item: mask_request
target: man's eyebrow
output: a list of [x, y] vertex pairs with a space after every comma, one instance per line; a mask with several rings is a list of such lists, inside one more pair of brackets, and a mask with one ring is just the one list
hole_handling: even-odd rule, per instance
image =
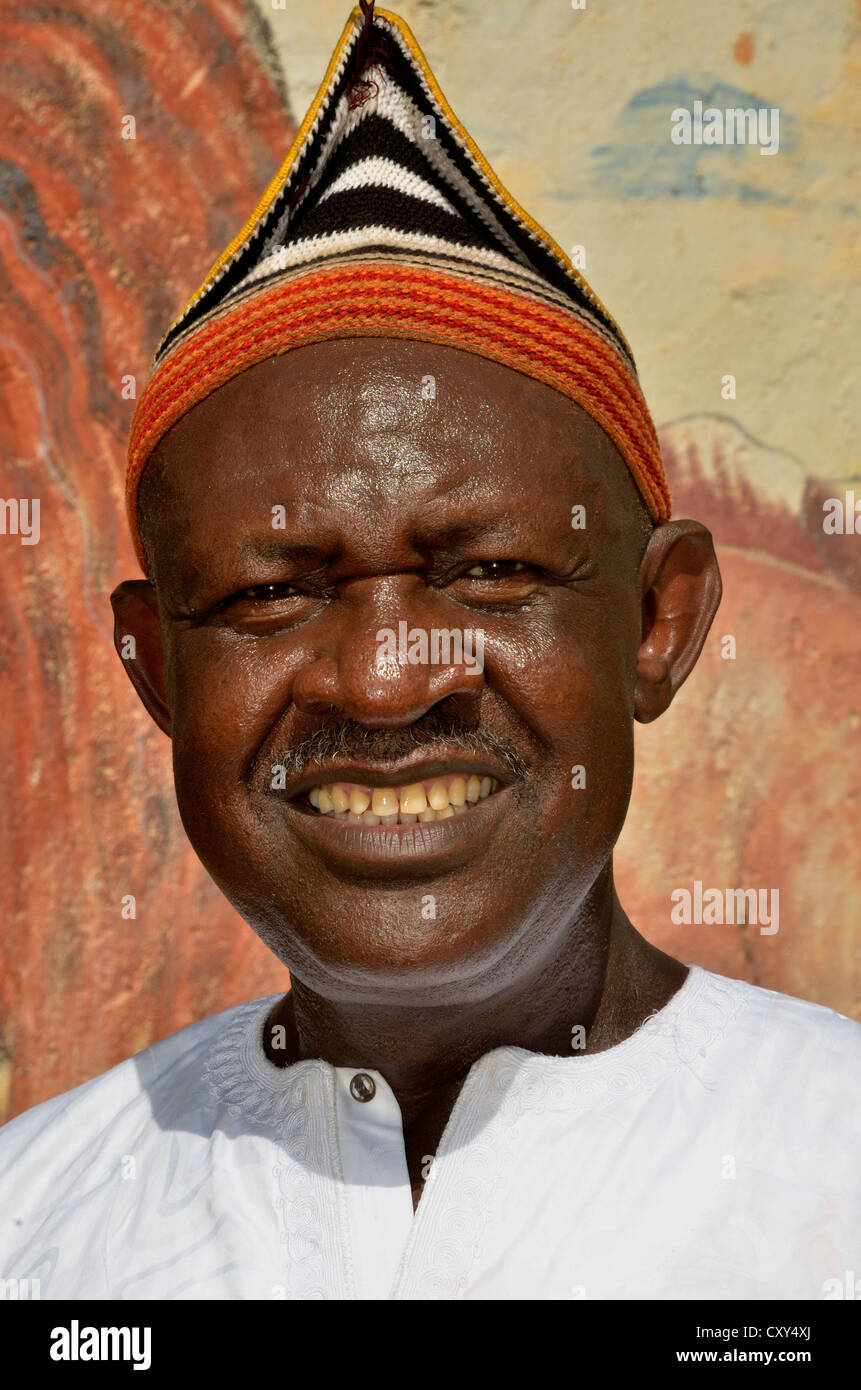
[[[333, 557], [336, 547], [319, 547], [290, 542], [286, 539], [247, 536], [232, 554], [226, 565], [223, 556], [220, 568], [224, 571], [218, 577], [218, 583], [227, 583], [230, 574], [240, 565], [282, 563], [303, 569], [306, 573], [314, 569], [322, 569]], [[193, 607], [205, 601], [202, 596], [205, 587], [201, 576], [209, 571], [207, 565], [199, 557], [183, 563], [177, 573], [177, 592], [183, 595], [183, 605], [189, 604]], [[210, 575], [210, 582], [216, 583], [216, 576]]]
[[306, 543], [290, 541], [287, 537], [274, 537], [248, 536], [239, 547], [239, 559], [261, 559], [265, 561], [281, 561], [322, 564], [331, 559], [339, 548], [333, 544], [314, 545]]
[[[513, 535], [530, 521], [526, 516], [514, 516], [509, 512], [483, 518], [440, 519], [437, 523], [431, 519], [421, 521], [410, 531], [410, 540], [419, 546], [444, 547], [471, 542], [487, 535]], [[251, 559], [276, 560], [323, 564], [337, 559], [345, 545], [332, 534], [325, 541], [317, 544], [289, 539], [290, 524], [288, 520], [286, 534], [275, 536], [250, 535], [241, 543], [240, 556]]]
[[441, 520], [437, 523], [426, 521], [413, 532], [413, 540], [419, 543], [430, 544], [442, 547], [455, 545], [477, 540], [489, 534], [512, 533], [516, 528], [516, 520], [509, 515], [500, 515], [480, 520], [476, 519]]
[[[231, 548], [231, 564], [281, 564], [310, 572], [338, 564], [350, 547], [349, 539], [330, 526], [316, 543], [309, 540], [290, 539], [291, 524], [288, 518], [286, 529], [275, 533], [249, 532]], [[417, 551], [458, 548], [491, 536], [497, 543], [508, 543], [536, 541], [535, 518], [507, 510], [489, 516], [452, 518], [440, 516], [438, 520], [427, 517], [416, 523], [409, 531], [409, 542]], [[191, 564], [187, 577], [193, 584], [200, 574], [201, 564]]]

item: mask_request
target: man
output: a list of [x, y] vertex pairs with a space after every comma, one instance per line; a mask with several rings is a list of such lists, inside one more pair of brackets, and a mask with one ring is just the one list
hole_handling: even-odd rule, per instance
[[254, 214], [163, 342], [131, 431], [128, 517], [146, 579], [123, 582], [113, 594], [117, 645], [147, 710], [172, 740], [177, 798], [187, 834], [214, 881], [291, 972], [292, 990], [200, 1022], [70, 1093], [23, 1114], [0, 1133], [0, 1264], [4, 1278], [40, 1278], [42, 1298], [816, 1298], [857, 1264], [861, 1217], [857, 1149], [861, 1028], [827, 1010], [684, 966], [649, 945], [627, 919], [613, 889], [612, 851], [625, 817], [633, 774], [633, 723], [661, 716], [696, 662], [721, 597], [709, 532], [671, 515], [659, 449], [625, 338], [558, 248], [503, 189], [451, 112], [403, 22], [366, 4], [354, 11], [294, 147]]

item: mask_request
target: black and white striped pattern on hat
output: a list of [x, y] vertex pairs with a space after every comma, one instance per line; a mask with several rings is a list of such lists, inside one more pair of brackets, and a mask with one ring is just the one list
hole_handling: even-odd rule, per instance
[[407, 259], [412, 263], [445, 265], [561, 303], [573, 310], [634, 368], [632, 353], [616, 325], [559, 249], [504, 191], [448, 108], [411, 35], [395, 16], [371, 12], [369, 18], [356, 9], [305, 123], [307, 127], [283, 169], [274, 194], [244, 236], [165, 336], [156, 355], [157, 363], [194, 328], [275, 280], [346, 259]]

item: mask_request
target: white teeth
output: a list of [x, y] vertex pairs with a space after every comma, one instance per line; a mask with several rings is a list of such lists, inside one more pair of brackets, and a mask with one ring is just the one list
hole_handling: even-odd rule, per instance
[[428, 797], [428, 803], [431, 808], [435, 810], [441, 810], [445, 808], [450, 804], [448, 791], [445, 785], [442, 781], [435, 781], [431, 787]]
[[374, 788], [372, 792], [371, 807], [373, 813], [381, 817], [397, 816], [398, 810], [398, 797], [396, 788]]
[[449, 802], [452, 807], [460, 807], [465, 805], [466, 799], [466, 782], [463, 777], [457, 776], [451, 780], [448, 794]]
[[318, 785], [309, 791], [308, 800], [318, 813], [355, 824], [386, 825], [421, 823], [446, 819], [463, 814], [489, 795], [497, 785], [490, 776], [449, 774], [444, 777], [439, 777], [398, 787], [364, 787], [345, 782]]
[[427, 809], [427, 800], [424, 789], [421, 783], [404, 786], [400, 796], [400, 808], [402, 816], [405, 812], [412, 815], [418, 815]]

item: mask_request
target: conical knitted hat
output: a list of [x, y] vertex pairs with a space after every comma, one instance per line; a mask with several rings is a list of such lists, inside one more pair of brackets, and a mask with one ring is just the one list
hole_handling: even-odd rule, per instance
[[655, 429], [640, 389], [632, 353], [616, 323], [557, 244], [506, 191], [450, 108], [411, 32], [400, 18], [365, 1], [352, 11], [317, 94], [286, 158], [251, 215], [157, 348], [150, 381], [138, 402], [132, 424], [127, 479], [128, 517], [138, 557], [147, 571], [137, 518], [137, 488], [148, 459], [169, 428], [211, 392], [255, 363], [313, 341], [370, 336], [410, 338], [442, 343], [482, 355], [549, 384], [579, 403], [604, 429], [621, 452], [655, 522], [670, 517], [670, 500]]

